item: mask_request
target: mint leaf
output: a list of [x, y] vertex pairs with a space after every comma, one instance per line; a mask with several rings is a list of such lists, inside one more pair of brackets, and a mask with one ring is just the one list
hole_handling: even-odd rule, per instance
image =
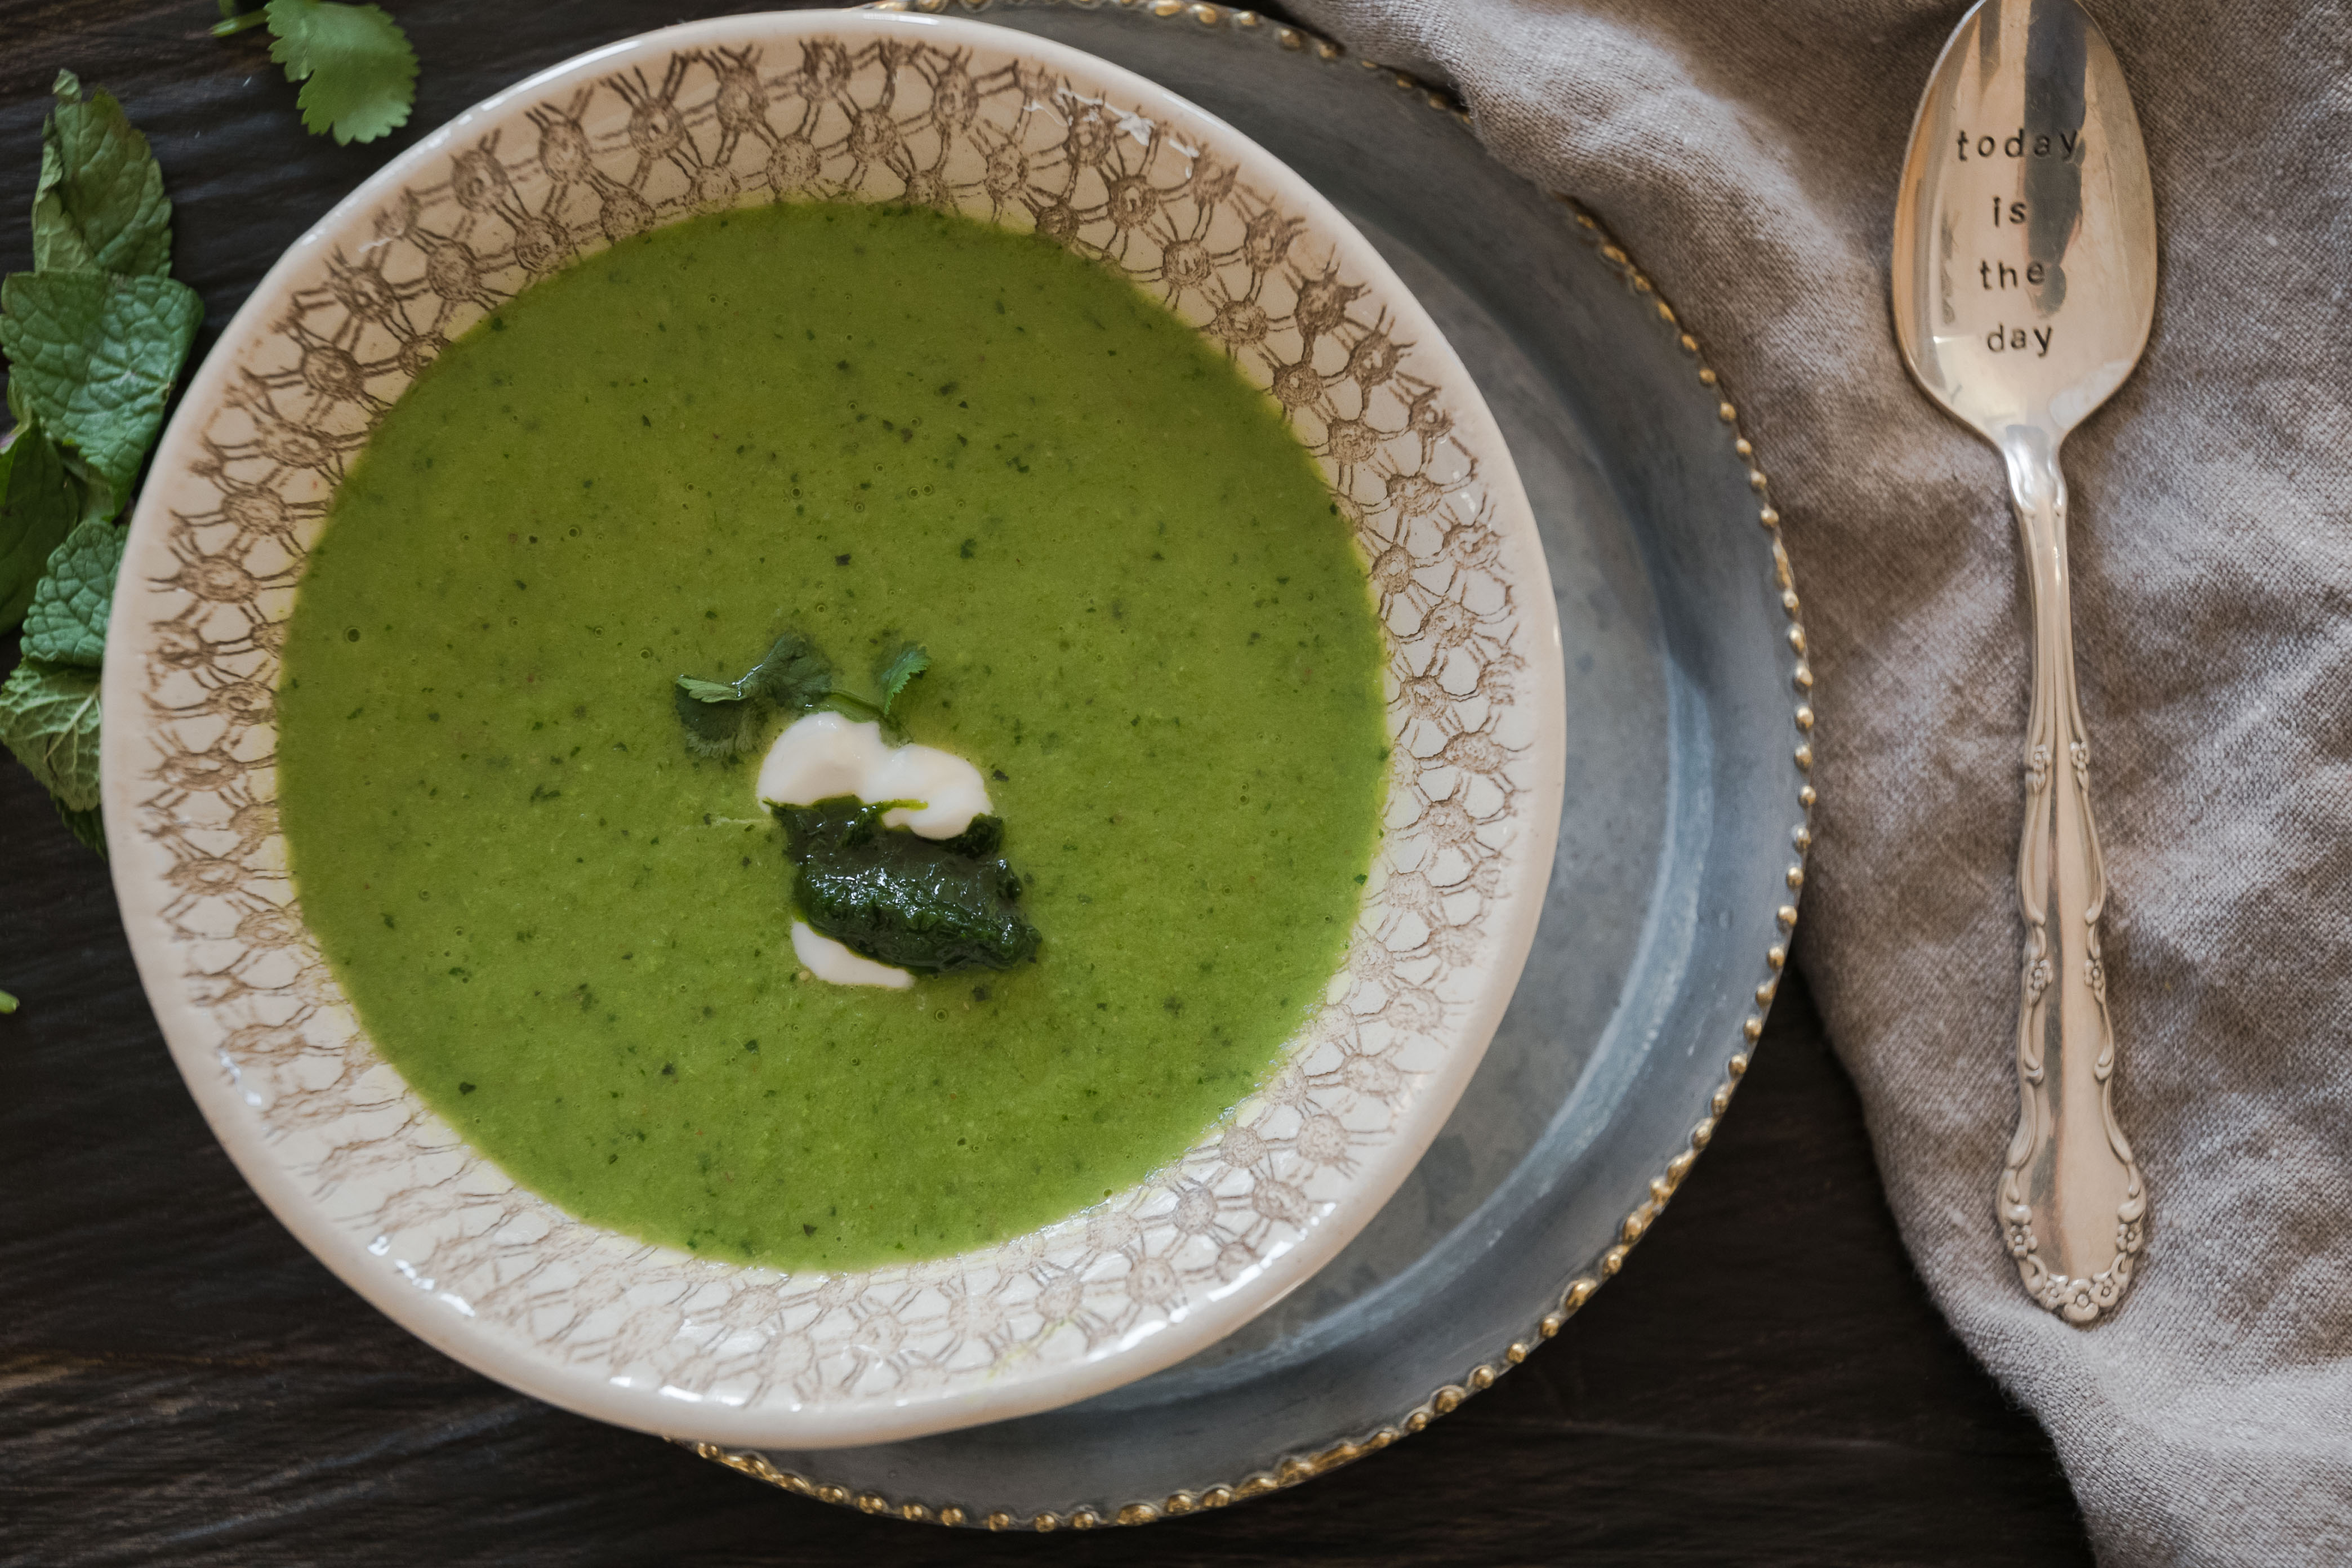
[[700, 703], [729, 703], [744, 701], [747, 694], [735, 684], [705, 680], [681, 674], [677, 679], [677, 687], [688, 697]]
[[0, 454], [0, 632], [13, 627], [26, 614], [50, 554], [72, 529], [79, 505], [62, 462], [51, 441], [37, 426], [20, 426], [12, 444]]
[[10, 275], [0, 287], [0, 345], [11, 362], [11, 383], [43, 429], [82, 461], [110, 492], [103, 503], [119, 510], [162, 420], [172, 387], [203, 315], [195, 292], [166, 277], [131, 277], [86, 270]]
[[303, 84], [298, 100], [306, 129], [315, 135], [331, 132], [339, 144], [373, 141], [407, 122], [413, 103], [418, 64], [403, 29], [377, 5], [337, 4], [325, 0], [270, 0], [265, 10], [273, 38], [270, 58], [284, 67], [288, 80]]
[[40, 272], [97, 268], [123, 274], [157, 276], [169, 271], [172, 205], [164, 195], [162, 174], [142, 134], [131, 126], [117, 100], [101, 89], [83, 102], [80, 84], [71, 72], [60, 71], [54, 86], [57, 106], [44, 122], [42, 159], [32, 214], [35, 268]]
[[99, 804], [100, 685], [98, 672], [26, 658], [0, 686], [0, 740], [66, 809], [76, 811], [94, 811]]
[[52, 799], [61, 821], [78, 840], [99, 855], [101, 859], [110, 859], [101, 815], [98, 809], [78, 810], [68, 806], [62, 800], [53, 795]]
[[882, 692], [881, 711], [887, 719], [895, 701], [908, 683], [929, 667], [930, 660], [927, 652], [920, 645], [909, 644], [903, 647], [878, 672], [877, 679]]
[[96, 669], [103, 655], [110, 599], [128, 535], [123, 528], [106, 522], [84, 521], [77, 525], [48, 559], [47, 573], [37, 584], [25, 621], [23, 647], [26, 657]]

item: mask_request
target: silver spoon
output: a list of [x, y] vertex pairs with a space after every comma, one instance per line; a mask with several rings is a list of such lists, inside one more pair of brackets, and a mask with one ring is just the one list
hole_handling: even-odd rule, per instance
[[2021, 1116], [1996, 1190], [1998, 1220], [2029, 1295], [2074, 1324], [2090, 1324], [2122, 1297], [2144, 1239], [2147, 1192], [2111, 1103], [2116, 1059], [2097, 930], [2106, 889], [2089, 802], [2087, 749], [2074, 667], [2060, 443], [2132, 373], [2150, 332], [2158, 268], [2155, 216], [2146, 155], [2126, 87], [2106, 39], [2074, 0], [1981, 0], [1948, 42], [1917, 110], [1900, 186], [1893, 238], [1893, 314], [1906, 363], [1928, 395], [2003, 455], [2028, 565], [2033, 632], [2032, 692], [2025, 755], [2025, 821], [2017, 872], [2026, 931], [2016, 1049]]

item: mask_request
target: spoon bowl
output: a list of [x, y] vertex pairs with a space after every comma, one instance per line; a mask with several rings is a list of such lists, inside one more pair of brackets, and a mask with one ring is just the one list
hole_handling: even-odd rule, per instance
[[2000, 446], [2020, 425], [2046, 431], [2053, 446], [2109, 397], [2129, 375], [2147, 343], [2154, 316], [2158, 246], [2150, 178], [2137, 119], [2117, 60], [2094, 21], [2072, 0], [1987, 0], [1968, 16], [1946, 48], [1916, 114], [1894, 227], [1894, 313], [1899, 344], [1915, 378], [1949, 414]]

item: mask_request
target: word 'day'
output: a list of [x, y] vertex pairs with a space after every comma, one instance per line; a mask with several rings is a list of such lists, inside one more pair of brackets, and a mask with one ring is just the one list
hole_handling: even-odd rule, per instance
[[2005, 326], [1998, 323], [1986, 334], [1985, 344], [1990, 353], [2022, 352], [2032, 348], [2035, 350], [2034, 358], [2046, 357], [2055, 329], [2048, 326], [2032, 328]]

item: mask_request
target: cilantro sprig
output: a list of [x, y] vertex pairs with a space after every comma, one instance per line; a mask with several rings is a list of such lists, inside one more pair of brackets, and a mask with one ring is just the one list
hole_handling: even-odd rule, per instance
[[407, 123], [414, 103], [418, 63], [403, 28], [378, 5], [320, 0], [271, 0], [260, 10], [239, 13], [236, 0], [218, 0], [222, 20], [210, 29], [215, 36], [229, 37], [266, 23], [272, 36], [270, 58], [300, 89], [297, 101], [306, 129], [314, 135], [331, 133], [339, 145], [373, 141]]
[[735, 756], [756, 745], [768, 708], [793, 715], [828, 709], [898, 731], [893, 707], [909, 682], [929, 667], [929, 656], [919, 645], [905, 644], [877, 668], [875, 679], [882, 694], [878, 702], [836, 684], [831, 661], [801, 633], [787, 630], [752, 668], [732, 681], [714, 681], [682, 674], [677, 678], [672, 697], [689, 750], [706, 756]]
[[126, 508], [203, 313], [197, 295], [169, 277], [172, 207], [148, 142], [103, 89], [87, 94], [71, 71], [56, 78], [33, 201], [34, 270], [0, 280], [0, 347], [8, 360], [7, 408], [16, 425], [0, 442], [0, 633], [23, 623], [23, 659], [0, 687], [0, 740], [50, 793], [66, 825], [84, 843], [105, 854], [99, 816], [100, 673], [110, 597], [123, 552], [124, 531], [112, 521]]

